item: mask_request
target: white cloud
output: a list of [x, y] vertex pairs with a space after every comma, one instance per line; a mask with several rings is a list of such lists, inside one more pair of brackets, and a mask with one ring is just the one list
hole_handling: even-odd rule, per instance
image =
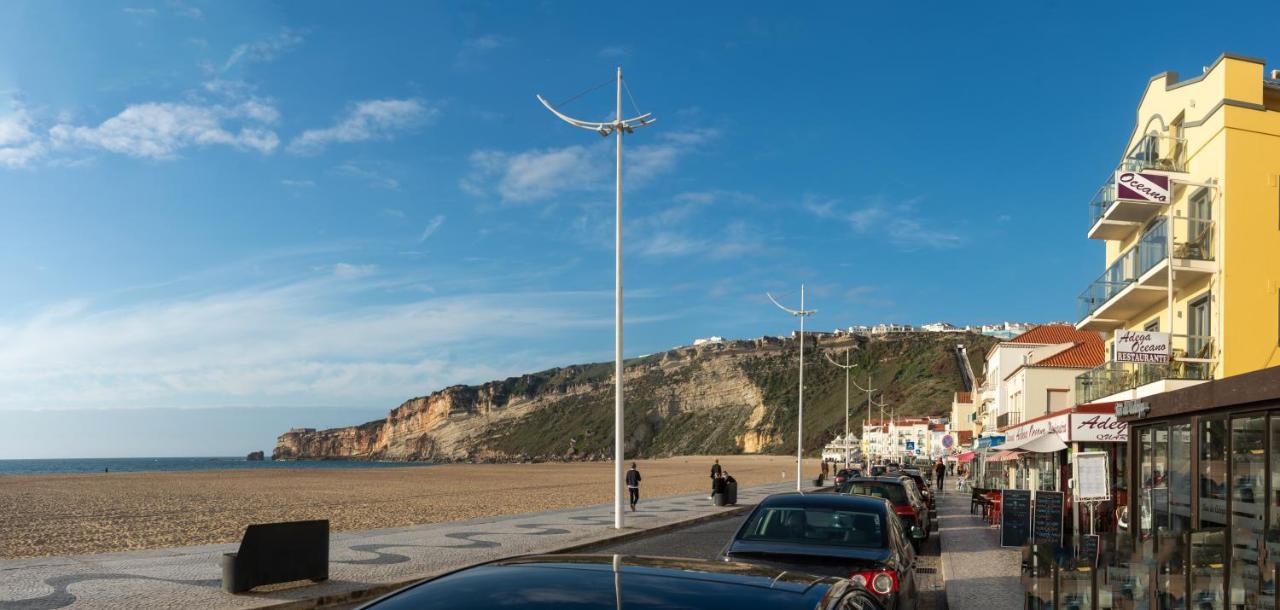
[[345, 117], [333, 126], [327, 128], [306, 130], [292, 141], [288, 148], [290, 152], [300, 154], [312, 154], [320, 152], [331, 143], [346, 143], [390, 139], [399, 132], [427, 124], [438, 116], [439, 109], [419, 99], [388, 99], [362, 101], [355, 104]]
[[[545, 200], [564, 194], [602, 192], [613, 187], [613, 156], [608, 154], [615, 143], [603, 141], [591, 146], [575, 145], [559, 148], [537, 149], [514, 153], [492, 150], [475, 151], [470, 157], [471, 171], [461, 182], [461, 188], [477, 197], [495, 195], [504, 203], [526, 203]], [[673, 169], [678, 160], [719, 134], [714, 130], [707, 129], [663, 134], [657, 144], [641, 144], [627, 147], [624, 158], [625, 181], [632, 185], [647, 183]]]
[[435, 215], [424, 229], [418, 241], [423, 242], [430, 238], [438, 231], [445, 221], [445, 216], [441, 215]]
[[935, 227], [935, 222], [921, 217], [915, 209], [918, 200], [914, 199], [898, 202], [891, 202], [881, 197], [874, 197], [864, 206], [850, 211], [843, 209], [843, 202], [835, 199], [806, 195], [802, 203], [803, 208], [820, 218], [846, 222], [856, 233], [881, 236], [903, 249], [912, 250], [921, 248], [946, 249], [957, 247], [964, 243], [964, 238], [955, 232]]
[[494, 34], [488, 34], [465, 40], [456, 57], [455, 66], [460, 67], [469, 67], [473, 65], [484, 56], [494, 51], [512, 44], [512, 40], [506, 37]]
[[[175, 157], [182, 149], [195, 146], [224, 145], [239, 149], [255, 150], [264, 154], [272, 152], [279, 144], [278, 135], [263, 126], [279, 117], [273, 107], [261, 101], [252, 100], [233, 107], [211, 106], [182, 103], [145, 103], [132, 105], [95, 127], [58, 124], [50, 130], [51, 141], [57, 146], [78, 146], [96, 148], [136, 157], [163, 159]], [[226, 122], [240, 122], [239, 128], [228, 126]]]
[[333, 275], [340, 278], [358, 278], [374, 274], [377, 270], [377, 266], [373, 264], [358, 265], [347, 263], [336, 263], [333, 268]]
[[276, 35], [250, 43], [241, 44], [236, 46], [220, 70], [224, 72], [241, 62], [268, 62], [273, 61], [281, 55], [302, 44], [304, 36], [293, 30], [286, 28]]
[[398, 190], [400, 185], [399, 181], [393, 178], [385, 176], [381, 172], [363, 167], [352, 163], [345, 163], [334, 168], [334, 171], [341, 175], [365, 179], [371, 187], [389, 190]]
[[0, 166], [12, 169], [27, 167], [46, 153], [46, 147], [36, 134], [33, 121], [23, 105], [14, 101], [12, 114], [0, 117]]
[[404, 399], [455, 383], [483, 381], [548, 365], [572, 356], [561, 353], [519, 357], [518, 363], [506, 356], [516, 344], [538, 345], [575, 329], [606, 330], [612, 321], [590, 312], [606, 310], [611, 294], [516, 293], [437, 297], [417, 291], [404, 291], [405, 302], [372, 304], [386, 294], [377, 277], [324, 277], [270, 287], [257, 286], [188, 298], [140, 303], [121, 308], [97, 309], [82, 301], [53, 306], [22, 319], [0, 321], [0, 409], [53, 407], [224, 406], [346, 404], [395, 404]]

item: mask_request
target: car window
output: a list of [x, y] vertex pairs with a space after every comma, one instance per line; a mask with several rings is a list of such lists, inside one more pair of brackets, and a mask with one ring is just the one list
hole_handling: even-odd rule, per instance
[[923, 498], [914, 482], [908, 479], [903, 481], [903, 487], [910, 498], [912, 503], [923, 503]]
[[738, 539], [756, 541], [769, 541], [876, 548], [885, 546], [885, 521], [878, 512], [819, 508], [781, 507], [768, 507], [756, 510], [743, 529]]
[[863, 482], [855, 481], [848, 484], [844, 489], [844, 493], [878, 497], [887, 499], [895, 505], [901, 505], [909, 503], [909, 498], [903, 485], [884, 482]]

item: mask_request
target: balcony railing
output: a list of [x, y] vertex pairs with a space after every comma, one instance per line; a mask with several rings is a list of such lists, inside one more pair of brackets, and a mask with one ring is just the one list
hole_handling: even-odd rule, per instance
[[[1075, 399], [1078, 404], [1090, 403], [1112, 395], [1163, 380], [1207, 380], [1212, 378], [1214, 363], [1207, 361], [1213, 358], [1213, 338], [1204, 336], [1174, 336], [1170, 364], [1131, 363], [1125, 362], [1107, 362], [1076, 377], [1075, 384]], [[1205, 360], [1192, 362], [1180, 359]]]
[[[1099, 278], [1090, 284], [1078, 297], [1079, 319], [1083, 320], [1159, 264], [1167, 259], [1169, 250], [1168, 219], [1163, 217], [1153, 223], [1133, 246], [1120, 255]], [[1214, 223], [1210, 220], [1181, 217], [1173, 217], [1173, 258], [1178, 259], [1209, 261], [1214, 260]]]
[[1164, 135], [1148, 134], [1140, 139], [1128, 153], [1122, 161], [1118, 169], [1129, 171], [1146, 171], [1151, 170], [1173, 172], [1186, 172], [1186, 139]]
[[1113, 173], [1097, 192], [1089, 203], [1090, 211], [1090, 225], [1094, 224], [1103, 217], [1107, 210], [1115, 201], [1116, 196], [1115, 177]]

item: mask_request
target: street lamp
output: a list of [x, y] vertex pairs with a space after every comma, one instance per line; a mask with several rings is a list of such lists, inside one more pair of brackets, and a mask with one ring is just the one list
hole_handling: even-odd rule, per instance
[[592, 122], [571, 118], [558, 111], [539, 94], [535, 97], [557, 117], [573, 126], [596, 132], [605, 137], [616, 134], [616, 220], [615, 243], [615, 484], [615, 529], [621, 529], [624, 524], [623, 508], [624, 458], [623, 325], [622, 215], [622, 157], [623, 135], [633, 133], [635, 128], [646, 126], [656, 121], [648, 113], [627, 119], [622, 118], [622, 92], [623, 88], [622, 71], [618, 66], [616, 74], [616, 112], [612, 121], [604, 122]]
[[849, 427], [849, 411], [850, 371], [858, 365], [850, 363], [850, 351], [846, 347], [845, 352], [846, 360], [845, 364], [841, 365], [831, 358], [829, 353], [824, 352], [824, 355], [830, 363], [844, 370], [846, 374], [845, 413], [845, 422], [843, 444], [844, 466], [847, 470], [849, 466], [849, 449], [848, 445]]
[[802, 491], [801, 483], [802, 479], [803, 427], [804, 364], [804, 322], [805, 318], [814, 314], [817, 310], [804, 310], [804, 287], [802, 283], [800, 293], [800, 309], [791, 309], [782, 305], [767, 292], [766, 296], [779, 308], [800, 319], [800, 330], [799, 387], [799, 396], [797, 434], [797, 455], [796, 468], [797, 476], [796, 481], [797, 491]]

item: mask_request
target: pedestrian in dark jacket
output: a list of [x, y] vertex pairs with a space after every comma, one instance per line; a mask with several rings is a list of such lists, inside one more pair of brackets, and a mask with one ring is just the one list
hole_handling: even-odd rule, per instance
[[715, 490], [715, 482], [722, 472], [722, 468], [717, 458], [711, 468], [710, 475], [712, 482], [712, 496], [714, 496]]
[[934, 467], [934, 471], [937, 489], [939, 494], [943, 493], [944, 489], [944, 482], [947, 470], [946, 466], [942, 459], [938, 459]]
[[629, 493], [630, 506], [632, 511], [636, 511], [636, 505], [639, 498], [639, 485], [641, 481], [641, 476], [637, 468], [636, 463], [632, 462], [630, 470], [626, 474], [625, 480]]

